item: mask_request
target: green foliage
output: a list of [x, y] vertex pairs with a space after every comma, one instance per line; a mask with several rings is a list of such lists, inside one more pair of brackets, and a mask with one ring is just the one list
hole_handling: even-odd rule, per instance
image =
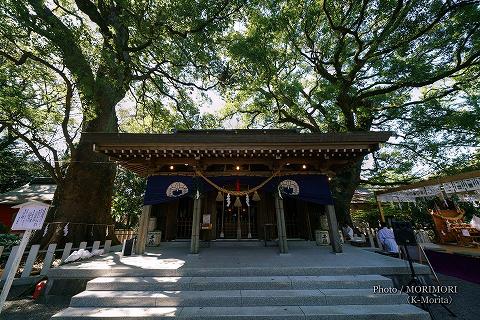
[[4, 248], [4, 252], [10, 251], [12, 247], [19, 244], [20, 243], [20, 239], [18, 235], [12, 234], [0, 234], [0, 246], [3, 246]]
[[[411, 221], [416, 228], [421, 228], [434, 229], [433, 219], [429, 211], [445, 207], [444, 199], [437, 196], [432, 196], [423, 198], [417, 198], [415, 203], [398, 203], [394, 202], [388, 203], [382, 203], [385, 218], [388, 219], [390, 218], [399, 221]], [[353, 222], [357, 225], [367, 223], [372, 227], [378, 227], [380, 224], [380, 213], [377, 204], [373, 195], [371, 197], [365, 198], [361, 208], [352, 210], [351, 214]], [[458, 196], [454, 194], [449, 196], [449, 206], [456, 205], [465, 211], [464, 221], [469, 223], [474, 215], [480, 216], [480, 207], [478, 204], [469, 202], [459, 202]]]
[[131, 172], [119, 166], [115, 180], [114, 187], [114, 196], [112, 204], [112, 215], [116, 223], [116, 227], [127, 228], [135, 227], [138, 222], [138, 217], [141, 215], [143, 203], [143, 198], [146, 186], [146, 179], [138, 176]]
[[379, 225], [380, 218], [380, 214], [377, 208], [373, 207], [372, 207], [368, 209], [363, 209], [351, 210], [351, 215], [354, 225], [363, 225], [364, 223], [368, 223], [369, 227], [374, 228], [378, 227]]
[[[0, 84], [6, 83], [5, 89], [0, 87], [0, 123], [13, 135], [21, 139], [32, 150], [59, 185], [55, 197], [55, 219], [95, 221], [103, 223], [110, 204], [110, 197], [113, 180], [113, 165], [96, 165], [108, 161], [107, 157], [94, 152], [91, 143], [84, 138], [82, 132], [119, 132], [118, 111], [125, 103], [134, 109], [133, 113], [120, 114], [123, 128], [140, 132], [170, 132], [169, 124], [184, 128], [215, 125], [211, 117], [201, 117], [192, 95], [198, 91], [200, 96], [218, 83], [225, 66], [220, 48], [225, 31], [244, 3], [242, 0], [226, 1], [209, 0], [191, 1], [122, 0], [102, 1], [72, 1], [4, 0], [0, 5]], [[94, 195], [87, 189], [82, 192], [70, 192], [86, 185], [93, 184], [100, 176], [106, 193]], [[115, 211], [119, 215], [134, 214], [118, 195]], [[119, 194], [126, 196], [132, 192], [126, 188], [127, 183], [119, 182]]]
[[314, 132], [329, 132], [383, 130], [393, 130], [396, 136], [365, 168], [373, 170], [363, 172], [363, 177], [379, 184], [413, 180], [433, 172], [451, 172], [470, 163], [472, 151], [478, 150], [480, 113], [478, 107], [478, 82], [480, 55], [479, 6], [469, 1], [447, 2], [435, 0], [406, 2], [385, 0], [375, 1], [258, 1], [248, 8], [245, 18], [231, 31], [228, 49], [229, 63], [229, 76], [223, 91], [230, 101], [223, 115], [229, 117], [241, 112], [244, 126], [263, 127], [295, 127]]
[[[27, 153], [18, 150], [15, 144], [9, 144], [8, 146], [0, 149], [0, 193], [12, 190], [21, 186], [29, 182], [35, 177], [44, 176], [48, 174], [40, 163]], [[7, 139], [5, 138], [0, 138], [0, 145]]]

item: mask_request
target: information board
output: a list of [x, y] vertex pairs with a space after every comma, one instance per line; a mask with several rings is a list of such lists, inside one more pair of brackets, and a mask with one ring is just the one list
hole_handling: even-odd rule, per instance
[[36, 206], [27, 206], [21, 207], [19, 211], [16, 216], [15, 220], [12, 226], [11, 230], [38, 230], [42, 229], [47, 213], [49, 206], [34, 205]]

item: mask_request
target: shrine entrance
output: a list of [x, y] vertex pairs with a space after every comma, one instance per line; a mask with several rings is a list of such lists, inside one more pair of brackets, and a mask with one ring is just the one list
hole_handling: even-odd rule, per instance
[[268, 235], [269, 239], [276, 239], [280, 253], [288, 252], [287, 239], [311, 239], [319, 213], [318, 209], [309, 209], [309, 204], [322, 205], [322, 213], [327, 216], [330, 241], [333, 252], [342, 252], [338, 231], [333, 198], [330, 191], [329, 182], [338, 170], [357, 163], [390, 137], [391, 132], [365, 132], [326, 134], [318, 133], [302, 133], [296, 130], [199, 130], [177, 131], [172, 134], [128, 134], [84, 133], [85, 140], [93, 144], [94, 150], [108, 156], [124, 167], [140, 175], [148, 178], [135, 252], [144, 253], [151, 217], [155, 217], [163, 239], [167, 241], [190, 239], [190, 253], [198, 254], [201, 240], [238, 239], [262, 239]]
[[239, 240], [244, 239], [259, 239], [257, 217], [258, 208], [255, 204], [248, 207], [229, 208], [225, 207], [223, 202], [217, 204], [216, 217], [216, 223], [215, 230], [216, 232], [215, 239], [235, 239]]

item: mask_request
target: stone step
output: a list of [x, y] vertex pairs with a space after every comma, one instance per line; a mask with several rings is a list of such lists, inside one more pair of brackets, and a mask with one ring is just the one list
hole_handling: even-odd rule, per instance
[[411, 305], [403, 304], [401, 305], [368, 305], [364, 306], [354, 305], [330, 306], [281, 306], [249, 307], [193, 307], [173, 308], [164, 307], [142, 308], [138, 307], [126, 308], [80, 308], [70, 307], [53, 316], [53, 320], [69, 320], [112, 319], [116, 320], [123, 319], [135, 320], [146, 319], [191, 319], [200, 320], [217, 319], [240, 320], [254, 319], [271, 320], [313, 320], [317, 319], [328, 320], [382, 320], [386, 319], [393, 320], [430, 320], [428, 313]]
[[261, 289], [265, 290], [286, 289], [353, 288], [367, 288], [371, 289], [374, 285], [391, 286], [392, 284], [391, 279], [378, 275], [343, 275], [339, 276], [273, 276], [267, 277], [263, 276], [257, 277], [100, 277], [88, 282], [86, 289], [92, 291], [96, 290], [125, 291], [186, 290], [234, 290]]
[[317, 305], [335, 305], [356, 304], [360, 305], [377, 304], [399, 304], [406, 303], [407, 299], [405, 294], [373, 294], [372, 289], [322, 289], [320, 290], [233, 290], [211, 291], [86, 291], [74, 296], [71, 301], [70, 306], [75, 307], [188, 307], [205, 307], [210, 306], [221, 307], [234, 306], [238, 307], [245, 306], [280, 306]]
[[[84, 268], [86, 269], [66, 266], [62, 268], [51, 268], [48, 274], [49, 278], [54, 279], [60, 279], [64, 278], [75, 279], [93, 279], [99, 277], [199, 277], [206, 276], [213, 277], [248, 276], [313, 276], [336, 275], [373, 275], [381, 273], [385, 275], [406, 274], [411, 274], [407, 266], [384, 266], [380, 267], [366, 266], [319, 267], [292, 267], [280, 266], [258, 267], [218, 268], [180, 268], [150, 269], [128, 268]], [[415, 264], [415, 270], [417, 274], [429, 274], [430, 270], [427, 266]]]

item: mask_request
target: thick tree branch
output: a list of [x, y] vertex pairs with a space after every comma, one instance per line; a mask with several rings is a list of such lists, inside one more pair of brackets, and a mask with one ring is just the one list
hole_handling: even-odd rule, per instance
[[28, 23], [27, 27], [50, 40], [61, 52], [64, 62], [67, 67], [77, 80], [80, 91], [87, 102], [92, 102], [95, 90], [95, 79], [91, 67], [77, 42], [75, 37], [70, 29], [57, 17], [50, 10], [41, 0], [27, 0], [35, 11], [38, 18], [42, 20], [46, 31], [40, 27], [33, 24]]
[[58, 157], [56, 153], [56, 150], [47, 144], [41, 143], [42, 147], [45, 147], [52, 151], [52, 156], [53, 154], [55, 160], [53, 165], [44, 157], [35, 143], [35, 142], [39, 143], [39, 141], [33, 140], [29, 138], [26, 134], [24, 134], [13, 126], [9, 124], [7, 124], [8, 127], [12, 132], [26, 143], [45, 168], [55, 180], [59, 184], [63, 182], [63, 178], [60, 166], [58, 161]]
[[0, 51], [0, 55], [4, 56], [18, 66], [23, 64], [29, 59], [40, 63], [56, 73], [61, 77], [64, 82], [66, 87], [66, 91], [64, 107], [64, 116], [62, 122], [62, 129], [65, 140], [71, 152], [74, 152], [73, 137], [69, 134], [68, 125], [69, 124], [72, 105], [73, 91], [73, 86], [71, 82], [65, 73], [61, 70], [50, 63], [44, 59], [37, 56], [30, 52], [23, 51], [22, 56], [18, 59], [16, 59], [12, 56], [5, 52]]

